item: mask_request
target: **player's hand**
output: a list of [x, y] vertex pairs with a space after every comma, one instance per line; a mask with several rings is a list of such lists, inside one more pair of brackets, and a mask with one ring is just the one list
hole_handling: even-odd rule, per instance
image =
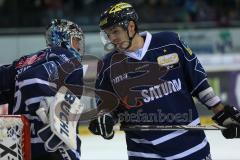
[[113, 127], [114, 125], [114, 121], [111, 115], [107, 114], [106, 114], [102, 116], [97, 118], [97, 119], [92, 120], [89, 125], [89, 127], [88, 127], [91, 132], [96, 135], [101, 135], [103, 138], [108, 139], [112, 139], [114, 135]]
[[212, 118], [216, 123], [227, 128], [228, 129], [223, 130], [222, 133], [225, 138], [229, 139], [236, 138], [240, 138], [240, 111], [235, 107], [227, 105], [225, 105], [223, 110], [214, 115]]

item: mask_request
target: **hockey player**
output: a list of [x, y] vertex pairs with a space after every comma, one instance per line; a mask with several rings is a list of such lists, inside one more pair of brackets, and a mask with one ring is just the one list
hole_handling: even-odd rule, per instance
[[[58, 87], [54, 80], [58, 80], [59, 78], [63, 78], [62, 85], [67, 84], [82, 85], [83, 81], [82, 82], [83, 73], [81, 63], [81, 56], [83, 56], [84, 50], [84, 36], [80, 27], [76, 24], [70, 21], [62, 19], [54, 19], [47, 28], [46, 33], [46, 40], [47, 48], [30, 55], [26, 55], [15, 61], [10, 65], [1, 66], [0, 73], [1, 71], [0, 89], [1, 97], [3, 97], [0, 104], [9, 103], [9, 114], [24, 114], [29, 119], [31, 126], [31, 138], [32, 160], [43, 159], [49, 159], [53, 160], [68, 159], [76, 160], [80, 159], [80, 145], [81, 143], [79, 138], [77, 138], [77, 150], [70, 150], [50, 129], [50, 128], [43, 123], [36, 113], [36, 110], [39, 108], [40, 104], [44, 97], [55, 96]], [[68, 64], [72, 65], [72, 60], [78, 60], [80, 65], [76, 66], [72, 72], [68, 77], [59, 77], [59, 71], [62, 65]]]
[[[153, 34], [147, 32], [139, 33], [137, 24], [138, 16], [131, 4], [121, 2], [111, 6], [102, 13], [100, 19], [100, 26], [102, 38], [106, 49], [114, 50], [103, 58], [103, 66], [99, 74], [96, 84], [96, 88], [108, 91], [117, 94], [121, 102], [117, 109], [113, 113], [102, 116], [97, 119], [90, 122], [89, 129], [93, 134], [100, 135], [106, 139], [111, 139], [114, 135], [113, 126], [119, 119], [122, 124], [133, 124], [142, 125], [146, 124], [167, 125], [200, 125], [200, 120], [192, 97], [196, 97], [203, 104], [215, 113], [213, 118], [215, 122], [228, 128], [222, 132], [226, 138], [240, 138], [239, 129], [240, 118], [238, 116], [240, 112], [234, 107], [221, 104], [221, 100], [214, 92], [207, 80], [207, 76], [196, 56], [186, 44], [180, 38], [178, 34], [171, 32], [161, 32]], [[135, 160], [166, 159], [204, 160], [211, 159], [209, 143], [203, 131], [179, 131], [126, 131], [126, 140], [129, 159]]]

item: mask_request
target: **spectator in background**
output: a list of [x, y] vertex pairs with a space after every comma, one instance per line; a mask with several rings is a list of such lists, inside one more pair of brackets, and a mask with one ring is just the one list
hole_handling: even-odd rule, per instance
[[197, 15], [199, 10], [197, 0], [186, 0], [185, 3], [184, 8], [185, 8], [187, 12], [189, 17], [189, 21], [191, 22], [195, 22], [197, 19]]
[[64, 4], [64, 0], [43, 0], [42, 3], [44, 4], [42, 4], [44, 8], [44, 10], [43, 10], [45, 14], [43, 18], [44, 20], [44, 24], [45, 24], [51, 20], [51, 19], [56, 18], [62, 18], [64, 17], [63, 8]]

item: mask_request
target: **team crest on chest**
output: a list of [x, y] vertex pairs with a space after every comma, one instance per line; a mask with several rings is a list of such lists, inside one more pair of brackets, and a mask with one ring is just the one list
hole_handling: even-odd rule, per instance
[[161, 66], [167, 66], [171, 65], [176, 64], [179, 62], [179, 58], [177, 53], [170, 53], [172, 54], [162, 55], [164, 56], [159, 56], [157, 59], [158, 64]]

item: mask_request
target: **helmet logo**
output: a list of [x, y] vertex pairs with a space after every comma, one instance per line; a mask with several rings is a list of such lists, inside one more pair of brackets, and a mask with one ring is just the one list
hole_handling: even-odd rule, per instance
[[121, 11], [123, 9], [132, 7], [130, 4], [126, 3], [120, 3], [118, 4], [117, 4], [111, 8], [110, 12], [109, 10], [109, 14], [115, 13], [114, 14], [117, 12]]
[[100, 26], [102, 26], [106, 24], [107, 24], [107, 18], [104, 19], [100, 21]]

